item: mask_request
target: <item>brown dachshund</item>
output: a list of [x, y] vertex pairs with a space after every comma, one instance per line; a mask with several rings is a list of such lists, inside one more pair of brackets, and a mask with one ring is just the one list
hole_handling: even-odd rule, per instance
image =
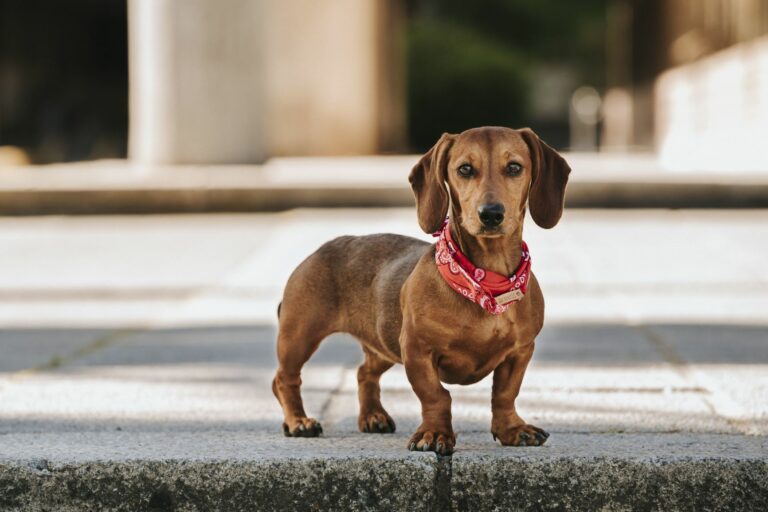
[[[395, 423], [380, 402], [379, 377], [396, 363], [404, 364], [407, 376], [422, 406], [422, 422], [408, 443], [409, 449], [451, 454], [456, 443], [451, 420], [451, 396], [441, 383], [472, 384], [493, 372], [491, 434], [505, 446], [542, 445], [550, 434], [524, 421], [516, 412], [515, 401], [544, 319], [544, 302], [541, 290], [532, 273], [527, 281], [527, 291], [500, 314], [493, 314], [455, 291], [436, 268], [435, 245], [391, 233], [357, 237], [347, 236], [328, 241], [299, 265], [288, 280], [280, 307], [277, 349], [279, 364], [272, 388], [284, 411], [283, 429], [286, 436], [313, 437], [323, 432], [319, 422], [305, 414], [300, 393], [302, 367], [325, 337], [334, 332], [346, 332], [359, 339], [366, 357], [358, 372], [360, 410], [357, 425], [362, 432], [395, 432]], [[419, 225], [428, 234], [440, 230], [450, 208], [450, 235], [465, 256], [479, 268], [507, 276], [514, 274], [523, 257], [523, 224], [527, 203], [534, 221], [543, 228], [555, 227], [562, 214], [565, 190], [570, 169], [566, 161], [529, 129], [516, 130], [499, 127], [482, 127], [457, 134], [444, 134], [414, 167], [409, 177], [416, 200]]]

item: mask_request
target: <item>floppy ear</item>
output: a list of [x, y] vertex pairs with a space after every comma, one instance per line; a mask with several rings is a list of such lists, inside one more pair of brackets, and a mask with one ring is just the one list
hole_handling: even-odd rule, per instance
[[553, 149], [545, 143], [529, 128], [518, 130], [529, 148], [532, 164], [532, 180], [529, 198], [529, 207], [533, 220], [541, 227], [547, 229], [554, 227], [558, 222], [563, 212], [565, 191], [569, 174], [571, 170], [567, 162]]
[[409, 176], [409, 180], [416, 200], [417, 214], [420, 227], [427, 233], [433, 233], [441, 227], [447, 213], [449, 204], [448, 195], [444, 183], [447, 176], [448, 152], [456, 136], [444, 133], [435, 145], [425, 154], [413, 168]]

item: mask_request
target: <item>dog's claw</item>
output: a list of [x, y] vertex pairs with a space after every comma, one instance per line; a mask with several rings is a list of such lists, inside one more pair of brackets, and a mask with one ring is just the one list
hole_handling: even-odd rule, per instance
[[409, 446], [409, 451], [414, 451], [416, 446], [416, 444], [415, 442], [411, 442]]
[[453, 432], [448, 429], [444, 430], [423, 430], [419, 429], [411, 438], [409, 446], [411, 450], [421, 451], [426, 452], [431, 451], [441, 455], [447, 455], [453, 453], [453, 449], [455, 442], [455, 436]]
[[382, 409], [372, 412], [368, 411], [362, 412], [358, 418], [358, 427], [361, 433], [394, 433], [396, 429], [394, 420]]
[[503, 446], [539, 446], [544, 445], [549, 435], [546, 431], [532, 425], [523, 424], [518, 426], [503, 428], [495, 427], [492, 433], [494, 440], [498, 439]]
[[283, 422], [283, 432], [286, 437], [316, 437], [322, 434], [323, 430], [320, 424], [315, 420], [311, 418], [300, 418], [290, 422], [294, 425], [292, 429], [287, 423]]

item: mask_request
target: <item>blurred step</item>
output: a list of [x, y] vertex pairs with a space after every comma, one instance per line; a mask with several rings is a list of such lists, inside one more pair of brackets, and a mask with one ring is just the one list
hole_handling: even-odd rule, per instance
[[[126, 161], [100, 161], [0, 169], [0, 214], [11, 215], [255, 211], [272, 211], [300, 207], [357, 207], [412, 206], [413, 197], [408, 185], [407, 176], [419, 155], [394, 156], [275, 158], [263, 165], [243, 166], [177, 166], [148, 168]], [[673, 172], [662, 169], [652, 155], [614, 155], [574, 153], [565, 155], [573, 169], [567, 195], [567, 206], [581, 208], [686, 208], [690, 207], [747, 208], [768, 206], [768, 173], [700, 172]]]

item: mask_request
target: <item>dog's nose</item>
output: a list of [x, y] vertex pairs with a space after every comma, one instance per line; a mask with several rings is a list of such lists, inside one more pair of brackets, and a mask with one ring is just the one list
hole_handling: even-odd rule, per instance
[[503, 205], [499, 203], [494, 203], [492, 204], [486, 204], [479, 207], [478, 212], [480, 219], [484, 226], [489, 227], [496, 227], [501, 224], [504, 218], [505, 209]]

